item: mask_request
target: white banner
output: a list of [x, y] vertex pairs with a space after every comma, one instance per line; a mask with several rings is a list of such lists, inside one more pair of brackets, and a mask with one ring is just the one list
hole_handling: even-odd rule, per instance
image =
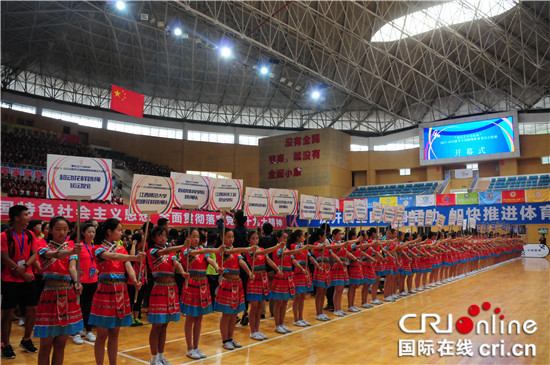
[[422, 207], [431, 206], [435, 206], [435, 195], [431, 194], [429, 195], [417, 195], [416, 198], [416, 206]]
[[382, 222], [383, 221], [384, 209], [383, 204], [378, 202], [373, 202], [373, 210], [372, 208], [373, 217], [374, 221], [378, 222]]
[[282, 216], [295, 214], [298, 208], [298, 194], [297, 190], [281, 189], [268, 189], [271, 197], [271, 211], [273, 215], [277, 215]]
[[362, 220], [366, 220], [368, 217], [368, 211], [366, 201], [365, 199], [355, 199], [355, 214], [356, 218]]
[[242, 201], [242, 180], [238, 179], [210, 179], [211, 188], [210, 207], [213, 210], [234, 210], [240, 208]]
[[300, 199], [300, 218], [308, 220], [317, 219], [319, 214], [319, 208], [318, 201], [317, 197], [308, 195], [301, 194]]
[[175, 196], [175, 207], [188, 208], [204, 209], [208, 207], [210, 188], [210, 182], [208, 178], [203, 176], [173, 172], [171, 172], [170, 176], [174, 182]]
[[396, 208], [397, 207], [384, 204], [383, 206], [384, 212], [384, 222], [389, 223], [393, 223], [395, 219], [396, 213]]
[[322, 220], [334, 220], [336, 215], [336, 211], [338, 206], [338, 201], [337, 199], [331, 198], [320, 197], [318, 198], [319, 208], [319, 218]]
[[76, 156], [70, 156], [47, 154], [47, 173], [46, 175], [47, 197], [51, 199], [76, 199], [80, 198], [84, 200], [111, 200], [112, 181], [111, 168], [112, 163], [111, 159], [92, 158]]
[[473, 176], [473, 170], [471, 169], [458, 169], [456, 170], [455, 171], [455, 178], [457, 179], [461, 179], [472, 178]]
[[417, 216], [418, 214], [418, 226], [425, 226], [425, 212], [421, 210], [419, 210]]
[[155, 176], [134, 174], [132, 188], [130, 198], [130, 212], [133, 214], [166, 214], [170, 213], [174, 202], [174, 185], [171, 178]]
[[453, 209], [451, 209], [449, 215], [449, 220], [448, 224], [453, 226], [456, 225], [457, 213], [457, 211]]
[[425, 225], [427, 226], [431, 226], [433, 225], [434, 215], [434, 211], [432, 210], [426, 210], [425, 219]]
[[247, 216], [261, 217], [268, 216], [270, 209], [270, 197], [269, 190], [265, 189], [246, 187], [245, 192], [244, 209]]
[[405, 207], [404, 205], [399, 205], [399, 203], [396, 207], [396, 218], [395, 218], [397, 222], [402, 222], [404, 221]]
[[442, 228], [444, 227], [445, 223], [445, 219], [446, 217], [442, 214], [438, 214], [437, 221], [437, 227]]
[[343, 203], [343, 212], [342, 217], [344, 222], [351, 222], [356, 219], [355, 218], [355, 201], [353, 200], [344, 200]]

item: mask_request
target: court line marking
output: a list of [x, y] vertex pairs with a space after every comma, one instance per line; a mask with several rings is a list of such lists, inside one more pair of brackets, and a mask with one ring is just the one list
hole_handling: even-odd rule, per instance
[[[385, 302], [372, 308], [365, 310], [360, 311], [362, 312], [351, 313], [344, 317], [337, 317], [327, 321], [303, 328], [298, 330], [294, 330], [290, 333], [283, 335], [281, 335], [257, 342], [232, 350], [219, 353], [214, 355], [208, 356], [205, 358], [183, 363], [180, 365], [194, 364], [209, 359], [211, 359], [242, 350], [281, 338], [287, 335], [291, 335], [297, 333], [320, 326], [357, 315], [368, 312], [373, 309], [397, 302], [397, 301], [393, 302]], [[430, 289], [436, 289], [453, 283], [485, 272], [516, 261], [523, 258], [519, 257], [487, 267], [476, 273], [459, 278], [444, 284]], [[424, 292], [417, 293], [409, 296], [421, 294], [428, 291], [422, 291]]]

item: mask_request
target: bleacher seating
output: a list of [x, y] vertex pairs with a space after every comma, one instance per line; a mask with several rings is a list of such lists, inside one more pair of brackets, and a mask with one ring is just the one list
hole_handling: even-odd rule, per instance
[[352, 199], [357, 198], [405, 195], [411, 195], [434, 194], [440, 182], [426, 182], [424, 183], [417, 183], [397, 184], [387, 185], [365, 186], [361, 186], [354, 189], [347, 198]]
[[510, 190], [520, 190], [539, 189], [550, 188], [550, 174], [543, 174], [541, 175], [529, 175], [492, 178], [488, 187], [487, 191]]

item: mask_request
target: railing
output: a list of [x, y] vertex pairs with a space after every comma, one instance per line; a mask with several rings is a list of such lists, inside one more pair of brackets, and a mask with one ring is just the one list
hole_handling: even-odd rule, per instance
[[436, 194], [441, 194], [443, 193], [450, 182], [451, 178], [451, 172], [449, 171], [446, 172], [446, 177], [444, 181], [438, 189], [437, 188]]
[[476, 186], [479, 179], [479, 170], [478, 170], [475, 176], [469, 189], [468, 190], [469, 193], [473, 192], [475, 190], [475, 186]]

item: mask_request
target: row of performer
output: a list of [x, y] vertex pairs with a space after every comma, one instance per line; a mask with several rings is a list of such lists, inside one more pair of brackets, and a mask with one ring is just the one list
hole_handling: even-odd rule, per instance
[[[268, 299], [273, 301], [274, 331], [281, 334], [293, 332], [285, 323], [288, 301], [293, 298], [294, 327], [305, 327], [311, 325], [304, 317], [304, 303], [307, 294], [315, 290], [315, 320], [327, 322], [331, 318], [324, 312], [325, 296], [330, 289], [336, 317], [361, 310], [355, 304], [356, 291], [360, 289], [360, 307], [368, 309], [382, 302], [376, 298], [380, 279], [384, 277], [383, 300], [390, 302], [476, 272], [496, 263], [521, 256], [522, 240], [513, 237], [461, 236], [434, 233], [427, 237], [420, 237], [390, 229], [384, 237], [377, 237], [376, 229], [358, 232], [350, 231], [345, 238], [338, 228], [329, 233], [321, 228], [315, 231], [306, 244], [306, 233], [297, 229], [288, 236], [283, 230], [273, 235], [273, 245], [268, 248], [259, 247], [259, 232], [249, 231], [247, 237], [248, 247], [234, 247], [234, 231], [227, 229], [220, 235], [218, 247], [202, 247], [198, 229], [191, 228], [184, 245], [168, 245], [165, 227], [155, 226], [149, 231], [145, 249], [128, 251], [119, 244], [123, 233], [121, 223], [113, 217], [97, 226], [85, 223], [81, 228], [82, 241], [76, 243], [68, 239], [69, 221], [60, 216], [51, 219], [48, 239], [39, 240], [25, 228], [25, 210], [9, 212], [13, 226], [2, 234], [3, 290], [5, 284], [4, 269], [12, 274], [14, 288], [30, 288], [33, 284], [31, 267], [36, 259], [41, 268], [45, 285], [37, 304], [33, 336], [40, 338], [38, 364], [62, 364], [67, 337], [95, 326], [97, 334], [94, 353], [97, 364], [103, 364], [106, 344], [109, 363], [116, 364], [119, 328], [132, 324], [131, 301], [136, 300], [127, 293], [130, 285], [138, 292], [144, 283], [143, 267], [147, 265], [154, 279], [149, 301], [147, 320], [152, 324], [149, 339], [152, 365], [170, 364], [163, 354], [168, 323], [180, 321], [180, 314], [185, 315], [185, 334], [188, 358], [199, 359], [207, 357], [199, 346], [202, 317], [214, 311], [221, 312], [220, 330], [223, 349], [230, 350], [241, 347], [234, 337], [237, 315], [245, 310], [245, 299], [248, 304], [251, 339], [261, 341], [268, 338], [260, 329], [261, 304]], [[206, 273], [209, 265], [219, 274], [220, 281], [213, 301]], [[180, 294], [174, 276], [176, 272], [186, 279]], [[2, 310], [9, 310], [15, 300], [3, 296]], [[347, 311], [342, 309], [342, 298], [347, 286]], [[244, 288], [240, 275], [241, 269], [248, 277]], [[29, 345], [30, 337], [26, 332], [21, 345]], [[24, 293], [27, 308], [32, 311], [32, 303]], [[3, 350], [7, 346], [3, 332]]]

